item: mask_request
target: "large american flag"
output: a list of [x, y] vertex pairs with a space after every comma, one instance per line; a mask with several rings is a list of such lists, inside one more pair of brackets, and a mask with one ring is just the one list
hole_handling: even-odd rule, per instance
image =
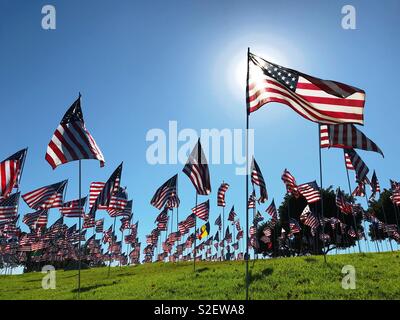
[[67, 180], [43, 187], [39, 188], [35, 190], [22, 195], [22, 197], [27, 204], [30, 208], [38, 210], [43, 209], [57, 208], [61, 208], [63, 203], [63, 196], [64, 190], [67, 184]]
[[84, 207], [86, 203], [87, 197], [85, 197], [80, 199], [69, 201], [70, 202], [65, 202], [60, 209], [59, 209], [62, 216], [72, 218], [76, 218], [83, 217], [84, 215]]
[[150, 202], [151, 204], [152, 205], [158, 209], [162, 209], [167, 202], [170, 198], [175, 196], [177, 192], [177, 174], [176, 174], [165, 182], [163, 185], [158, 188]]
[[182, 171], [188, 176], [194, 186], [198, 195], [207, 195], [211, 193], [211, 189], [210, 176], [206, 157], [205, 156], [199, 139], [197, 143], [193, 149]]
[[352, 164], [356, 173], [356, 178], [357, 182], [362, 182], [369, 181], [367, 177], [368, 171], [369, 173], [369, 169], [367, 166], [356, 152], [354, 149], [345, 149], [345, 152], [348, 154]]
[[217, 205], [223, 207], [227, 206], [226, 205], [225, 198], [225, 194], [229, 187], [229, 184], [223, 182], [220, 186], [218, 190], [217, 199]]
[[305, 183], [298, 186], [298, 190], [301, 195], [304, 196], [309, 204], [314, 203], [321, 200], [321, 197], [319, 188], [315, 180], [311, 182]]
[[20, 193], [19, 192], [17, 193], [11, 194], [8, 198], [1, 200], [0, 201], [0, 221], [3, 220], [8, 220], [16, 218], [17, 216]]
[[334, 125], [320, 125], [320, 135], [321, 137], [320, 142], [321, 148], [329, 148], [331, 147], [348, 149], [349, 148], [359, 149], [369, 151], [378, 152], [383, 156], [382, 150], [371, 140], [353, 124], [338, 124]]
[[365, 99], [365, 91], [339, 82], [319, 79], [306, 74], [271, 63], [249, 52], [248, 61], [248, 66], [249, 70], [247, 88], [247, 95], [248, 113], [252, 113], [265, 104], [271, 102], [286, 104], [303, 117], [314, 122], [329, 124], [344, 123], [354, 123], [363, 124], [363, 118]]
[[101, 151], [95, 141], [86, 128], [83, 117], [80, 100], [80, 94], [78, 98], [67, 111], [53, 135], [53, 136], [48, 146], [45, 158], [54, 170], [59, 165], [72, 161], [83, 159], [96, 159], [100, 161], [100, 165], [104, 167], [104, 157]]
[[197, 207], [192, 208], [192, 211], [196, 216], [205, 221], [207, 221], [209, 216], [209, 200], [206, 201], [196, 206]]
[[4, 160], [0, 164], [0, 198], [4, 198], [8, 197], [11, 192], [12, 192], [13, 188], [18, 187], [18, 185], [23, 165], [26, 157], [27, 149], [24, 149], [17, 152]]
[[251, 167], [251, 181], [254, 186], [254, 184], [260, 187], [260, 198], [257, 200], [262, 203], [263, 203], [268, 200], [268, 196], [265, 181], [263, 177], [262, 173], [254, 157], [253, 156]]

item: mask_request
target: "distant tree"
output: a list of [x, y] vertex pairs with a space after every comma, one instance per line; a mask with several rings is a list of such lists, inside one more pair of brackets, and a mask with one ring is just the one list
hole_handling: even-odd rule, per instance
[[[306, 199], [301, 196], [297, 198], [292, 195], [286, 195], [279, 208], [279, 220], [274, 224], [270, 221], [260, 225], [257, 231], [257, 238], [259, 242], [259, 247], [257, 252], [271, 257], [313, 254], [322, 254], [334, 249], [343, 249], [356, 245], [357, 238], [349, 236], [349, 230], [353, 229], [358, 234], [362, 234], [364, 230], [361, 224], [362, 220], [362, 208], [356, 210], [354, 215], [347, 215], [340, 212], [336, 205], [336, 195], [331, 186], [329, 188], [321, 190], [324, 208], [322, 217], [320, 201], [310, 205], [311, 211], [325, 223], [315, 230], [315, 235], [312, 234], [310, 227], [304, 225], [300, 220], [300, 216], [307, 204]], [[294, 218], [299, 224], [302, 231], [290, 236], [290, 230], [289, 219]], [[337, 224], [334, 229], [330, 222], [329, 218], [338, 218], [342, 223], [342, 225]], [[264, 231], [268, 227], [271, 231], [270, 242], [265, 242]], [[347, 200], [353, 203], [353, 199], [346, 194]]]
[[[386, 225], [396, 225], [398, 232], [399, 230], [399, 223], [400, 219], [399, 212], [399, 208], [396, 208], [390, 198], [392, 196], [392, 192], [386, 189], [380, 194], [379, 199], [370, 201], [370, 206], [368, 212]], [[384, 228], [382, 223], [371, 223], [369, 229], [369, 234], [370, 238], [374, 241], [379, 240], [384, 240], [390, 237], [390, 233], [386, 232], [385, 228]]]

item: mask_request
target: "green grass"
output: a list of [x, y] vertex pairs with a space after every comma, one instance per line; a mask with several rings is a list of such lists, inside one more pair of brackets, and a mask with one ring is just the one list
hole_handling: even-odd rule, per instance
[[[400, 252], [339, 255], [327, 255], [328, 263], [324, 264], [323, 257], [319, 256], [258, 260], [249, 262], [251, 275], [250, 299], [400, 299]], [[82, 280], [81, 299], [244, 299], [245, 288], [244, 277], [245, 265], [243, 261], [236, 262], [200, 262], [196, 264], [197, 270], [194, 274], [192, 263], [159, 263], [125, 267], [116, 267], [111, 269], [111, 276], [107, 277], [107, 268], [82, 270]], [[77, 271], [57, 271], [57, 286], [55, 290], [42, 290], [41, 283], [43, 274], [38, 273], [10, 276], [0, 276], [0, 299], [76, 299]], [[341, 286], [342, 275], [341, 270], [344, 265], [352, 265], [356, 268], [357, 286], [356, 290], [344, 290]]]

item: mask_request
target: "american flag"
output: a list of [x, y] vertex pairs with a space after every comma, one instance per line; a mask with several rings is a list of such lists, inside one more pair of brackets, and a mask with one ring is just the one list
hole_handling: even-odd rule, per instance
[[180, 200], [177, 194], [176, 193], [172, 195], [168, 198], [168, 199], [166, 203], [166, 207], [169, 209], [178, 208], [180, 204]]
[[17, 152], [1, 162], [0, 163], [0, 198], [7, 198], [12, 191], [14, 187], [18, 187], [18, 185], [23, 165], [26, 157], [27, 149], [24, 149]]
[[365, 185], [364, 183], [359, 181], [357, 184], [356, 188], [355, 189], [352, 193], [352, 196], [363, 197], [365, 196]]
[[354, 167], [356, 174], [356, 179], [359, 183], [360, 182], [368, 181], [367, 175], [369, 171], [369, 169], [358, 154], [352, 149], [345, 149], [345, 152], [348, 154], [351, 161], [353, 167]]
[[121, 221], [120, 231], [122, 232], [122, 231], [130, 228], [130, 225], [131, 217], [122, 217], [120, 221]]
[[95, 214], [94, 213], [90, 214], [84, 215], [84, 220], [82, 228], [86, 228], [84, 229], [95, 227]]
[[225, 233], [224, 240], [228, 242], [229, 244], [232, 240], [232, 235], [229, 230], [229, 226], [227, 226]]
[[150, 202], [152, 206], [156, 207], [158, 209], [162, 209], [167, 202], [171, 197], [174, 197], [177, 192], [177, 174], [176, 174], [168, 180], [161, 186], [158, 188]]
[[43, 209], [57, 208], [61, 208], [63, 203], [63, 196], [64, 190], [67, 184], [67, 180], [54, 184], [43, 187], [22, 195], [22, 197], [27, 204], [30, 208], [38, 210]]
[[192, 211], [196, 216], [205, 221], [207, 221], [209, 216], [209, 200], [208, 200], [204, 202], [196, 206], [197, 207], [192, 208]]
[[353, 210], [351, 204], [347, 202], [343, 193], [340, 189], [339, 187], [336, 194], [336, 204], [342, 213], [348, 214], [352, 214]]
[[103, 233], [103, 235], [102, 242], [105, 243], [109, 243], [113, 240], [112, 239], [113, 234], [112, 227], [111, 225], [108, 230]]
[[229, 213], [228, 218], [227, 220], [233, 222], [235, 219], [237, 215], [236, 216], [235, 210], [233, 205]]
[[196, 216], [194, 214], [190, 214], [186, 219], [185, 221], [185, 225], [186, 229], [190, 230], [188, 229], [195, 227], [196, 221]]
[[100, 220], [95, 221], [95, 232], [98, 233], [103, 233], [104, 229], [104, 218], [102, 219], [98, 219]]
[[190, 230], [186, 228], [186, 224], [184, 223], [187, 221], [182, 221], [178, 223], [178, 229], [183, 236], [185, 234]]
[[86, 203], [87, 197], [85, 197], [80, 199], [69, 201], [70, 202], [65, 202], [60, 209], [59, 209], [62, 216], [72, 218], [76, 218], [83, 217], [84, 215], [84, 207]]
[[[119, 187], [117, 192], [113, 193], [111, 196], [111, 198], [108, 206], [107, 211], [111, 217], [121, 216], [125, 215], [124, 211], [128, 203], [128, 195], [126, 189], [126, 188]], [[127, 214], [130, 215], [130, 213]]]
[[294, 218], [290, 218], [289, 221], [290, 233], [292, 234], [299, 233], [301, 230], [301, 228], [298, 222]]
[[215, 221], [215, 223], [213, 224], [217, 225], [220, 230], [222, 227], [222, 219], [220, 214]]
[[266, 210], [266, 212], [270, 215], [273, 220], [277, 220], [278, 216], [277, 218], [277, 210], [275, 205], [274, 198], [271, 203]]
[[225, 194], [229, 187], [229, 184], [223, 182], [220, 186], [218, 190], [217, 199], [217, 205], [223, 207], [227, 206], [226, 205], [225, 198]]
[[339, 82], [319, 79], [306, 74], [271, 63], [253, 54], [249, 53], [248, 60], [248, 66], [249, 70], [247, 86], [247, 106], [249, 114], [257, 110], [266, 103], [274, 102], [286, 104], [299, 114], [305, 118], [312, 121], [325, 124], [348, 123], [354, 123], [363, 124], [363, 115], [365, 99], [365, 92], [359, 89]]
[[309, 226], [311, 229], [312, 235], [315, 235], [315, 231], [316, 229], [320, 224], [320, 223], [317, 217], [311, 212], [306, 216], [306, 217], [304, 221], [304, 225]]
[[83, 159], [96, 159], [100, 161], [100, 167], [104, 166], [104, 156], [93, 138], [88, 131], [85, 126], [80, 100], [80, 94], [78, 98], [70, 107], [65, 114], [59, 125], [55, 131], [51, 140], [48, 146], [45, 158], [54, 170], [59, 165], [72, 161]]
[[256, 196], [254, 190], [249, 197], [248, 204], [248, 209], [254, 209], [256, 206]]
[[17, 216], [19, 200], [20, 193], [19, 192], [11, 195], [7, 198], [6, 199], [0, 200], [0, 221], [3, 220], [8, 220], [15, 219]]
[[46, 227], [48, 218], [48, 210], [40, 210], [35, 212], [24, 215], [24, 216], [22, 221], [32, 230], [36, 230], [40, 228]]
[[199, 139], [197, 143], [189, 156], [187, 162], [182, 171], [188, 176], [194, 186], [198, 195], [208, 195], [211, 191], [210, 176], [206, 157], [205, 156]]
[[303, 196], [304, 196], [309, 204], [317, 202], [321, 200], [321, 196], [319, 188], [315, 180], [311, 182], [305, 183], [298, 186], [298, 192]]
[[90, 209], [89, 215], [93, 215], [94, 216], [99, 206], [108, 207], [113, 194], [119, 191], [123, 164], [122, 162], [115, 170], [104, 185], [97, 197], [93, 205]]
[[258, 210], [255, 216], [254, 215], [253, 223], [254, 225], [258, 225], [258, 223], [264, 220], [264, 218]]
[[[89, 195], [89, 208], [92, 208], [98, 196], [104, 187], [105, 183], [103, 182], [93, 182], [90, 184]], [[98, 210], [107, 210], [107, 206], [103, 206], [99, 205], [97, 209]]]
[[370, 184], [372, 193], [370, 197], [370, 199], [375, 197], [378, 192], [378, 195], [381, 191], [380, 186], [375, 170], [374, 171], [371, 179], [371, 183]]
[[285, 169], [281, 177], [282, 180], [286, 186], [287, 191], [288, 193], [292, 193], [296, 198], [299, 196], [297, 184], [295, 179], [293, 175], [286, 169]]
[[357, 237], [357, 235], [353, 228], [354, 227], [350, 227], [349, 231], [348, 229], [348, 235], [349, 233], [350, 237], [355, 238]]
[[260, 169], [254, 157], [253, 157], [252, 161], [251, 170], [251, 181], [253, 185], [258, 185], [260, 188], [260, 198], [257, 200], [262, 203], [263, 203], [268, 200], [268, 196], [265, 181], [262, 174]]
[[334, 125], [320, 125], [321, 144], [321, 148], [331, 147], [348, 149], [351, 148], [364, 150], [369, 151], [378, 152], [383, 156], [382, 150], [371, 140], [363, 133], [359, 130], [352, 124], [338, 124]]
[[157, 223], [157, 228], [161, 231], [165, 231], [167, 230], [168, 216], [168, 209], [164, 209], [156, 218], [155, 223]]
[[351, 159], [348, 153], [344, 152], [345, 166], [347, 170], [355, 170], [351, 161]]

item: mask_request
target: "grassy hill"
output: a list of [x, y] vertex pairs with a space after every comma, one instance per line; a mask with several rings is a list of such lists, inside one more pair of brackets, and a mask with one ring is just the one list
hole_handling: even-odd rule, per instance
[[[400, 252], [338, 255], [328, 255], [328, 263], [324, 264], [323, 257], [301, 257], [250, 261], [251, 280], [250, 293], [251, 299], [400, 299]], [[81, 299], [244, 299], [244, 277], [245, 265], [243, 261], [236, 262], [198, 262], [196, 274], [191, 263], [159, 263], [125, 267], [115, 267], [111, 269], [111, 276], [107, 278], [107, 268], [82, 270], [82, 280]], [[10, 276], [0, 276], [0, 299], [76, 299], [77, 271], [57, 271], [57, 286], [55, 290], [42, 290], [41, 283], [43, 274], [38, 273]], [[356, 268], [357, 286], [356, 290], [344, 290], [341, 286], [342, 275], [341, 270], [344, 265], [352, 265]]]

